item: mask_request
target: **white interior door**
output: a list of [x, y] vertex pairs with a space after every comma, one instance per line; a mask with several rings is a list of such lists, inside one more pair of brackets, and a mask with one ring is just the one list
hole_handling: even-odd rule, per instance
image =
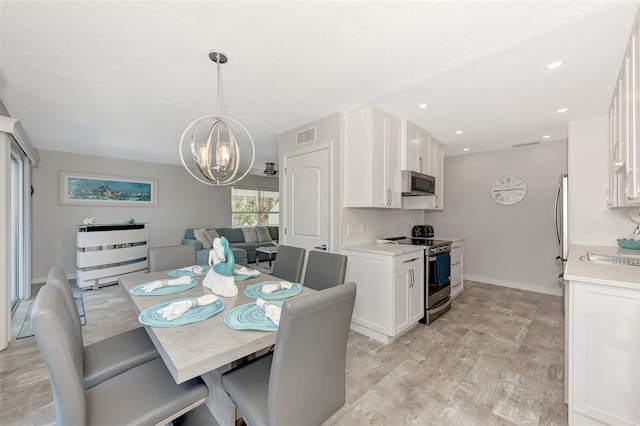
[[330, 195], [331, 191], [330, 172], [330, 146], [316, 150], [285, 154], [284, 158], [285, 168], [285, 176], [284, 195], [285, 215], [284, 219], [285, 225], [284, 236], [281, 229], [281, 238], [284, 244], [304, 248], [308, 251], [318, 247], [324, 246], [331, 252], [330, 223]]

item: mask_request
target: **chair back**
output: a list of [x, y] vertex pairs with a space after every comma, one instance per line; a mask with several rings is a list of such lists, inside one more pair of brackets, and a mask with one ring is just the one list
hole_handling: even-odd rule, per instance
[[283, 245], [279, 245], [276, 257], [271, 275], [291, 282], [300, 283], [302, 274], [306, 250], [303, 248]]
[[346, 273], [347, 261], [347, 256], [321, 251], [314, 250], [309, 252], [308, 260], [304, 277], [304, 286], [312, 288], [319, 291], [327, 288], [336, 286], [344, 283]]
[[352, 282], [308, 295], [285, 301], [282, 310], [270, 374], [268, 396], [268, 424], [280, 425], [321, 424], [344, 405], [346, 392], [345, 365], [347, 341], [356, 294], [356, 284]]
[[165, 270], [170, 270], [193, 265], [196, 263], [195, 245], [174, 245], [176, 246], [153, 247], [148, 249], [148, 266], [149, 272], [153, 272]]
[[76, 336], [74, 319], [69, 313], [66, 298], [57, 286], [45, 285], [39, 290], [31, 311], [31, 320], [36, 340], [48, 370], [53, 393], [57, 424], [62, 425], [80, 425], [86, 423], [86, 409], [83, 376], [83, 346]]
[[48, 285], [53, 285], [59, 289], [62, 294], [67, 306], [67, 308], [71, 316], [74, 323], [74, 329], [78, 339], [80, 339], [81, 344], [84, 346], [81, 327], [80, 315], [79, 315], [72, 289], [65, 272], [63, 268], [57, 265], [51, 268], [48, 275], [46, 283]]

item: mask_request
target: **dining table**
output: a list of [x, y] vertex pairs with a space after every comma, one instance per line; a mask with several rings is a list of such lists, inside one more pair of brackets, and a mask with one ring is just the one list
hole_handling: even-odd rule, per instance
[[[275, 344], [277, 332], [271, 331], [232, 329], [224, 323], [225, 314], [234, 308], [247, 304], [256, 302], [256, 298], [249, 297], [243, 293], [247, 286], [267, 281], [280, 281], [281, 279], [262, 272], [260, 275], [236, 282], [238, 293], [235, 297], [219, 297], [224, 303], [224, 310], [204, 320], [178, 326], [160, 327], [143, 325], [177, 384], [200, 376], [210, 389], [206, 405], [220, 425], [234, 425], [236, 418], [235, 407], [220, 384], [220, 375], [248, 357], [269, 348]], [[179, 293], [163, 295], [131, 295], [131, 289], [144, 283], [171, 278], [167, 276], [168, 271], [156, 272], [126, 275], [119, 278], [119, 284], [124, 290], [136, 314], [140, 314], [147, 309], [159, 304], [189, 297], [198, 297], [213, 293], [203, 285], [204, 276], [193, 276], [197, 283], [194, 287]], [[312, 288], [302, 287], [302, 292], [297, 297], [315, 292]]]

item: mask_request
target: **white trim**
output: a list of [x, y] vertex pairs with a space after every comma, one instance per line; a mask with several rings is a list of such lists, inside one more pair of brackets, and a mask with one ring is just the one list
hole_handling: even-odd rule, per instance
[[12, 135], [13, 137], [32, 163], [33, 167], [37, 167], [40, 160], [39, 156], [30, 141], [19, 120], [13, 118], [0, 115], [0, 131]]
[[521, 290], [534, 292], [556, 296], [562, 296], [562, 290], [554, 283], [555, 288], [548, 286], [540, 285], [540, 286], [517, 282], [504, 280], [497, 280], [492, 278], [473, 275], [464, 273], [464, 280], [467, 281], [478, 281], [477, 282], [495, 285]]

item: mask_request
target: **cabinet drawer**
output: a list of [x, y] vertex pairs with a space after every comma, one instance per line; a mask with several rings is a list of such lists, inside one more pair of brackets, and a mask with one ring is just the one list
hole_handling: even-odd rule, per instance
[[394, 260], [394, 266], [396, 270], [404, 268], [408, 268], [416, 266], [420, 266], [424, 264], [424, 251], [417, 251], [402, 255], [396, 256]]
[[462, 280], [462, 273], [453, 273], [452, 271], [450, 281], [451, 279], [451, 286], [454, 287], [460, 284]]
[[462, 259], [462, 251], [460, 250], [453, 251], [453, 249], [450, 254], [451, 254], [451, 264], [453, 268], [453, 265], [460, 264]]

